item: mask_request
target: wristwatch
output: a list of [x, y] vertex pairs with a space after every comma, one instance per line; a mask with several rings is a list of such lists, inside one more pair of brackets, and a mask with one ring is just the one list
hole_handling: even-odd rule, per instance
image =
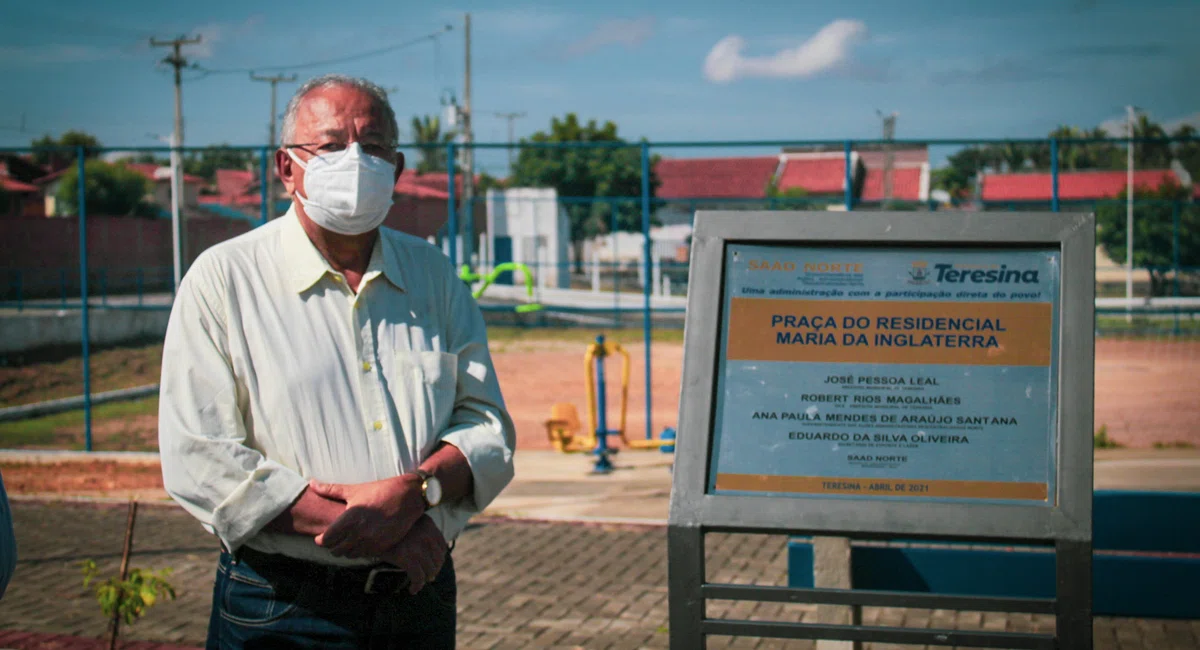
[[413, 471], [422, 480], [421, 487], [422, 495], [426, 503], [427, 509], [436, 507], [440, 504], [443, 495], [441, 483], [437, 477], [431, 473], [418, 468]]

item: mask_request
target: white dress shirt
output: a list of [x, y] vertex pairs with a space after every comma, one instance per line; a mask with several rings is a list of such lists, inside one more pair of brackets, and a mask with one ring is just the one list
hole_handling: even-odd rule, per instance
[[415, 469], [443, 440], [461, 450], [473, 471], [474, 493], [465, 500], [428, 511], [448, 541], [456, 538], [471, 516], [483, 510], [512, 479], [515, 432], [494, 372], [481, 311], [445, 255], [426, 241], [382, 227], [357, 294], [349, 289], [345, 276], [333, 270], [306, 235], [293, 209], [279, 219], [204, 251], [189, 270], [177, 291], [165, 338], [160, 392], [159, 441], [166, 492], [233, 551], [243, 546], [329, 564], [366, 564], [333, 556], [307, 536], [286, 535], [262, 530], [300, 495], [309, 480], [355, 484], [390, 478]]

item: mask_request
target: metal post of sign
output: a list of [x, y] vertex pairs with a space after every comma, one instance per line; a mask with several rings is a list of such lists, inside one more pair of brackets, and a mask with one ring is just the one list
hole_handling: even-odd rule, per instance
[[[678, 434], [668, 528], [668, 575], [671, 648], [704, 648], [706, 636], [715, 635], [976, 647], [1080, 650], [1091, 647], [1095, 215], [1054, 212], [999, 215], [982, 213], [878, 212], [851, 220], [830, 220], [824, 211], [791, 212], [699, 212], [693, 236]], [[861, 540], [988, 543], [1040, 546], [1055, 553], [1054, 597], [985, 593], [960, 595], [877, 589], [717, 584], [706, 582], [703, 535], [715, 531]], [[1055, 633], [889, 627], [876, 625], [735, 620], [705, 615], [708, 599], [1054, 614]]]

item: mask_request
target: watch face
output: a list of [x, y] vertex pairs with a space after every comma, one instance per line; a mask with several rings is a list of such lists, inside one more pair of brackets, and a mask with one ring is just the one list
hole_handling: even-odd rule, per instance
[[426, 480], [425, 487], [426, 498], [431, 506], [435, 506], [440, 503], [442, 496], [442, 491], [440, 481], [435, 477], [431, 477]]

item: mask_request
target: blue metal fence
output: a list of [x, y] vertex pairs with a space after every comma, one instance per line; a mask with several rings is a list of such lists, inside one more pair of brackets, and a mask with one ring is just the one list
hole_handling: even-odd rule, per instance
[[[655, 150], [710, 148], [726, 150], [769, 147], [777, 151], [787, 147], [819, 146], [842, 149], [845, 176], [841, 199], [843, 211], [860, 209], [855, 195], [852, 157], [857, 146], [966, 146], [986, 144], [1033, 144], [1049, 146], [1051, 185], [1049, 210], [1061, 211], [1059, 167], [1059, 150], [1062, 145], [1096, 143], [1100, 140], [994, 139], [937, 139], [933, 140], [830, 140], [725, 142], [523, 142], [519, 147], [559, 149], [580, 148], [634, 148], [640, 155], [641, 190], [639, 196], [561, 197], [563, 202], [578, 201], [607, 204], [612, 214], [612, 229], [617, 231], [617, 205], [627, 202], [640, 208], [641, 261], [640, 305], [634, 307], [621, 304], [622, 284], [616, 259], [610, 267], [614, 305], [597, 307], [561, 306], [527, 315], [525, 324], [547, 323], [552, 315], [608, 315], [614, 325], [623, 326], [629, 323], [625, 316], [640, 313], [645, 346], [646, 436], [651, 437], [652, 331], [655, 326], [680, 326], [683, 309], [671, 306], [654, 307], [651, 226], [656, 211], [666, 208], [686, 206], [688, 211], [714, 204], [775, 209], [829, 202], [829, 197], [815, 198], [756, 197], [715, 199], [706, 197], [663, 199], [654, 196], [651, 188], [652, 158]], [[100, 307], [117, 308], [161, 309], [165, 306], [145, 300], [146, 294], [160, 286], [161, 269], [89, 269], [87, 262], [85, 152], [82, 146], [73, 150], [78, 162], [78, 214], [80, 242], [79, 301], [67, 300], [67, 270], [33, 272], [21, 269], [0, 269], [8, 280], [0, 285], [2, 307], [28, 308], [36, 301], [56, 301], [59, 308], [97, 307], [92, 287], [97, 287]], [[459, 224], [460, 204], [455, 182], [447, 185], [448, 205], [446, 234], [452, 243], [460, 234], [467, 243], [474, 237], [470, 218]], [[1174, 262], [1171, 266], [1175, 296], [1182, 293], [1181, 276], [1197, 270], [1182, 264], [1179, 211], [1193, 208], [1193, 203], [1179, 202], [1175, 209]], [[82, 309], [82, 335], [84, 394], [91, 394], [88, 309]], [[271, 150], [262, 145], [227, 148], [259, 152], [262, 179], [269, 175]], [[448, 176], [456, 178], [456, 159], [462, 145], [447, 143]], [[686, 282], [686, 262], [669, 262], [658, 270], [679, 277]], [[91, 450], [91, 404], [85, 402], [86, 449]], [[265, 183], [260, 183], [262, 195], [260, 225], [267, 220], [268, 197]], [[471, 145], [475, 150], [509, 149], [510, 143], [479, 143]], [[481, 305], [486, 313], [508, 315], [512, 310], [504, 305]], [[118, 147], [111, 150], [171, 152], [167, 147]], [[1177, 333], [1181, 315], [1194, 318], [1195, 312], [1174, 306], [1173, 311]], [[456, 244], [446, 247], [449, 258], [456, 266], [461, 262]], [[1133, 143], [1162, 143], [1176, 140], [1134, 139]], [[903, 206], [909, 208], [935, 208], [933, 203]], [[179, 153], [205, 148], [178, 148]], [[1129, 139], [1113, 139], [1114, 143], [1130, 143]], [[1116, 311], [1128, 315], [1128, 307]], [[677, 316], [673, 325], [668, 317]], [[174, 282], [167, 284], [173, 293]], [[119, 292], [120, 300], [112, 299]]]

